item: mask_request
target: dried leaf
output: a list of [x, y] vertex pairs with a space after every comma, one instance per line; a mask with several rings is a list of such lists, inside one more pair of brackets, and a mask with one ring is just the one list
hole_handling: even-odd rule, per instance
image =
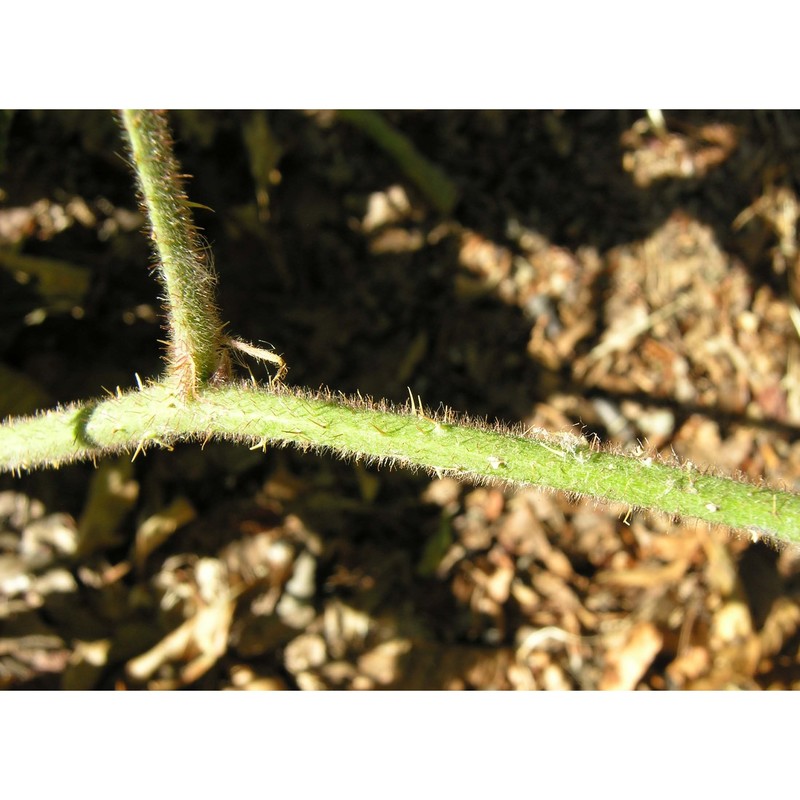
[[146, 519], [138, 528], [135, 541], [135, 562], [138, 570], [142, 570], [145, 562], [149, 555], [168, 540], [178, 529], [192, 521], [196, 517], [196, 512], [193, 506], [186, 498], [178, 497], [166, 508]]
[[648, 622], [642, 622], [632, 626], [627, 632], [621, 646], [606, 652], [606, 665], [598, 688], [602, 690], [630, 690], [634, 689], [661, 649], [663, 638], [656, 626]]
[[235, 606], [235, 599], [225, 598], [205, 607], [145, 653], [129, 661], [125, 669], [129, 677], [138, 682], [144, 682], [153, 676], [160, 667], [169, 662], [190, 661], [182, 670], [180, 680], [161, 684], [160, 688], [169, 688], [190, 683], [202, 676], [226, 652], [228, 636]]

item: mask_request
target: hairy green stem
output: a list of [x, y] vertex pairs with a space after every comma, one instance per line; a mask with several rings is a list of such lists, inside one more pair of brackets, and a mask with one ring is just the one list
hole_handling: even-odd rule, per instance
[[163, 382], [112, 398], [52, 411], [33, 417], [12, 419], [0, 425], [0, 470], [15, 472], [125, 451], [138, 453], [152, 446], [170, 446], [179, 440], [225, 439], [253, 447], [293, 445], [305, 450], [327, 451], [381, 465], [422, 468], [433, 474], [454, 476], [469, 481], [539, 486], [716, 523], [757, 536], [771, 537], [786, 542], [800, 543], [800, 495], [705, 474], [690, 465], [672, 466], [644, 456], [625, 456], [594, 449], [584, 439], [567, 434], [549, 434], [544, 431], [511, 431], [455, 418], [448, 412], [437, 417], [418, 408], [396, 409], [354, 398], [307, 393], [283, 387], [270, 391], [238, 386], [202, 389], [188, 402], [172, 386]]
[[150, 223], [151, 235], [156, 251], [158, 272], [166, 291], [165, 301], [168, 318], [167, 365], [169, 374], [175, 377], [183, 393], [189, 396], [224, 368], [226, 356], [222, 341], [223, 325], [215, 303], [216, 276], [207, 251], [193, 222], [190, 203], [183, 188], [183, 178], [173, 154], [173, 143], [165, 113], [156, 111], [128, 110], [120, 112], [129, 142], [132, 159], [143, 201]]
[[[191, 219], [190, 204], [183, 191], [165, 117], [157, 112], [122, 112], [159, 260], [169, 316], [169, 364], [165, 380], [115, 397], [61, 408], [34, 416], [7, 420], [0, 425], [0, 471], [18, 472], [129, 451], [136, 455], [151, 446], [170, 447], [180, 440], [229, 440], [253, 447], [293, 445], [305, 450], [327, 451], [381, 465], [421, 468], [432, 474], [517, 486], [534, 485], [706, 521], [786, 542], [800, 543], [800, 495], [701, 473], [691, 465], [668, 465], [645, 455], [625, 456], [593, 448], [584, 439], [567, 434], [504, 429], [454, 417], [449, 411], [437, 416], [414, 405], [403, 410], [354, 398], [289, 389], [275, 380], [269, 391], [229, 384], [225, 365], [227, 344], [283, 367], [281, 358], [240, 342], [225, 342], [214, 300], [215, 276]], [[374, 114], [343, 111], [343, 116], [381, 141], [425, 187], [432, 173], [406, 140]], [[442, 208], [455, 202], [446, 185]]]

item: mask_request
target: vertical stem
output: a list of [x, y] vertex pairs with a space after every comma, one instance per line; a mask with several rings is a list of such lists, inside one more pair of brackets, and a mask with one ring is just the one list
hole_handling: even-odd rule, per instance
[[166, 291], [165, 299], [168, 331], [167, 350], [167, 373], [176, 379], [184, 396], [195, 396], [198, 389], [216, 375], [224, 372], [227, 357], [222, 338], [223, 325], [215, 301], [216, 274], [193, 221], [190, 204], [184, 190], [183, 179], [173, 153], [173, 141], [165, 112], [127, 109], [120, 113], [130, 144], [130, 151], [143, 201], [150, 223], [150, 231], [158, 263], [156, 268]]

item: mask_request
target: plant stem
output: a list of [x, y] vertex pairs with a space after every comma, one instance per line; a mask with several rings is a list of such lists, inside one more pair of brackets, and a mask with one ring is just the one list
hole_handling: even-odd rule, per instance
[[438, 211], [446, 214], [452, 211], [458, 200], [458, 189], [442, 170], [419, 153], [410, 139], [393, 128], [378, 112], [365, 110], [341, 110], [337, 113], [340, 118], [358, 128], [392, 156]]
[[543, 431], [514, 432], [454, 419], [449, 412], [437, 418], [418, 409], [397, 410], [358, 399], [311, 394], [283, 387], [270, 391], [234, 386], [201, 389], [192, 402], [185, 402], [170, 384], [160, 383], [91, 404], [72, 406], [33, 417], [12, 419], [0, 425], [0, 471], [19, 471], [126, 451], [138, 453], [153, 445], [170, 446], [180, 440], [222, 439], [258, 447], [293, 445], [304, 450], [327, 451], [381, 465], [411, 467], [474, 482], [494, 482], [514, 486], [539, 486], [724, 525], [734, 529], [787, 542], [800, 543], [800, 496], [702, 473], [690, 465], [672, 466], [643, 457], [624, 456], [593, 449], [585, 440], [566, 434], [549, 434]]
[[[165, 380], [111, 398], [57, 409], [32, 417], [16, 418], [0, 423], [0, 471], [16, 472], [129, 451], [137, 455], [152, 445], [170, 447], [177, 441], [223, 439], [257, 447], [292, 445], [304, 450], [326, 451], [380, 465], [422, 468], [435, 475], [451, 475], [464, 480], [519, 486], [533, 485], [705, 521], [788, 542], [800, 543], [800, 495], [702, 473], [690, 465], [672, 466], [644, 456], [625, 456], [595, 449], [580, 437], [543, 431], [513, 431], [455, 418], [450, 411], [438, 416], [415, 406], [400, 410], [363, 400], [287, 388], [277, 380], [269, 391], [225, 384], [226, 370], [227, 346], [214, 300], [215, 275], [196, 231], [172, 151], [172, 141], [163, 113], [130, 110], [122, 114], [159, 261], [169, 318], [168, 369]], [[377, 138], [412, 170], [418, 169], [420, 158], [407, 141], [374, 115], [348, 111], [344, 116]], [[283, 366], [281, 358], [240, 342], [238, 348]]]
[[155, 111], [125, 110], [121, 116], [130, 145], [130, 150], [143, 201], [148, 218], [157, 259], [157, 270], [166, 291], [165, 303], [168, 329], [167, 354], [168, 375], [174, 376], [184, 396], [191, 396], [217, 373], [225, 370], [226, 356], [222, 338], [223, 325], [215, 303], [216, 276], [207, 251], [193, 222], [191, 208], [183, 187], [183, 178], [173, 154], [173, 143], [165, 113]]

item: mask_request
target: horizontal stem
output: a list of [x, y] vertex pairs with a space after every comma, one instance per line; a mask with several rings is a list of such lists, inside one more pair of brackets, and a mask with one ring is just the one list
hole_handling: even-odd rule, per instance
[[201, 389], [194, 399], [187, 400], [167, 383], [157, 383], [116, 397], [50, 411], [34, 417], [11, 419], [0, 425], [0, 471], [20, 471], [125, 451], [137, 453], [152, 445], [169, 446], [181, 440], [225, 439], [254, 447], [293, 445], [305, 450], [326, 451], [380, 465], [422, 468], [436, 475], [451, 475], [465, 480], [549, 488], [720, 524], [755, 535], [800, 543], [800, 495], [706, 474], [689, 465], [672, 466], [644, 456], [627, 456], [594, 449], [583, 438], [540, 431], [512, 431], [455, 418], [449, 411], [436, 417], [417, 408], [395, 410], [384, 404], [327, 394], [312, 394], [279, 386], [273, 391], [237, 386]]

